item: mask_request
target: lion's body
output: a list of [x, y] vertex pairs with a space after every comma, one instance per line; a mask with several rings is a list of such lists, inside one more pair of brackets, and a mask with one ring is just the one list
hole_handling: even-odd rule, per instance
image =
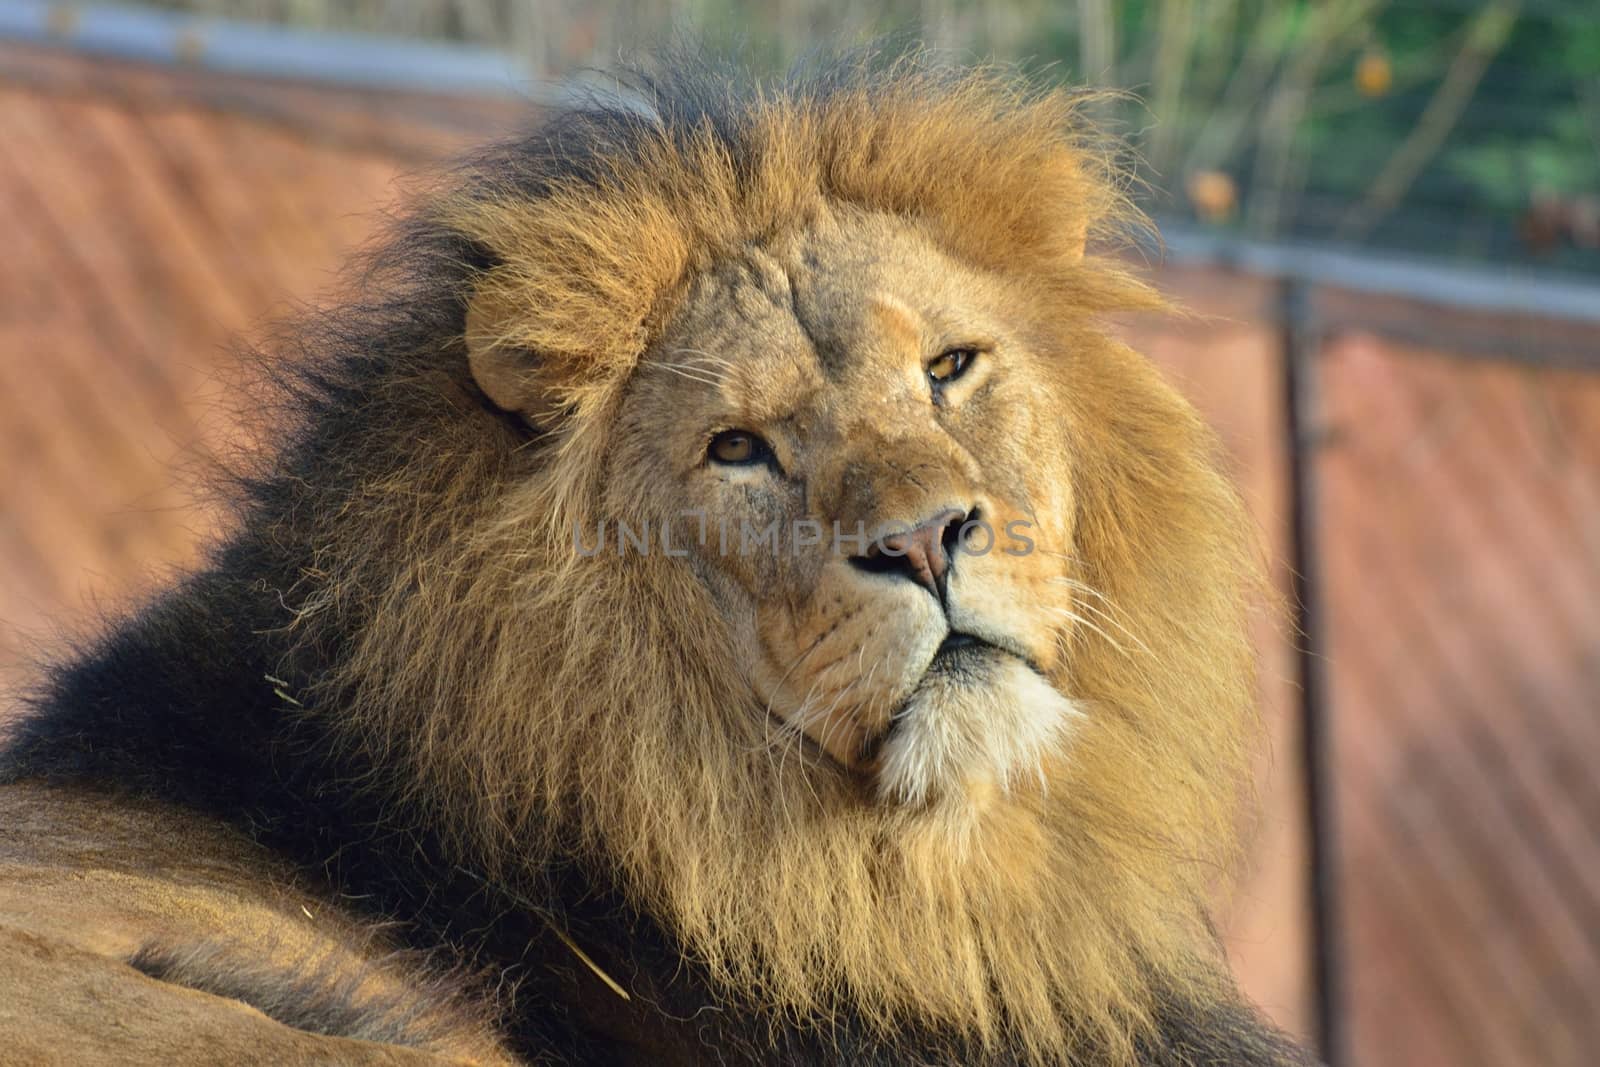
[[[116, 1064], [120, 1067], [172, 1067], [185, 1064], [340, 1065], [344, 1067], [459, 1067], [526, 1062], [625, 1062], [690, 1065], [710, 1062], [880, 1064], [941, 1061], [932, 1042], [883, 1045], [852, 1031], [847, 1020], [824, 1042], [791, 1035], [770, 1046], [762, 1027], [692, 1011], [669, 1020], [629, 1008], [562, 944], [517, 920], [498, 936], [503, 960], [515, 958], [522, 1004], [534, 1017], [496, 1033], [491, 1005], [477, 1007], [462, 995], [471, 987], [445, 979], [418, 955], [392, 950], [395, 930], [374, 928], [372, 911], [337, 894], [307, 890], [294, 866], [191, 810], [76, 790], [7, 785], [0, 794], [0, 1064], [33, 1067]], [[1296, 1062], [1292, 1047], [1254, 1021], [1243, 1004], [1175, 1005], [1161, 1037], [1167, 1046], [1143, 1061], [1162, 1066]], [[621, 971], [640, 997], [654, 984], [661, 1004], [691, 1005], [696, 994], [659, 954], [656, 973]], [[593, 1012], [580, 1033], [568, 1013], [581, 989]], [[615, 966], [638, 954], [636, 940], [611, 957]], [[486, 923], [501, 906], [478, 900]], [[964, 1052], [952, 1050], [944, 1062], [969, 1062]]]
[[376, 930], [350, 918], [324, 895], [304, 890], [292, 867], [215, 821], [180, 808], [125, 797], [115, 802], [85, 792], [18, 785], [0, 792], [0, 1062], [37, 1065], [111, 1063], [156, 1067], [195, 1062], [408, 1065], [511, 1063], [486, 1018], [454, 1002], [444, 983]]
[[[134, 1002], [156, 983], [258, 1008], [282, 1027], [483, 1063], [502, 1055], [567, 1062], [1289, 1063], [1299, 1055], [1237, 1000], [1208, 928], [1205, 903], [1228, 864], [1252, 731], [1248, 537], [1207, 430], [1145, 362], [1101, 333], [1095, 313], [1156, 303], [1147, 288], [1082, 249], [1122, 209], [1064, 94], [1020, 95], [990, 74], [959, 76], [902, 67], [840, 71], [759, 97], [704, 77], [658, 87], [649, 107], [582, 107], [481, 161], [413, 217], [369, 279], [373, 296], [306, 332], [290, 384], [297, 434], [248, 478], [236, 529], [204, 568], [54, 673], [0, 758], [0, 786], [56, 846], [9, 845], [0, 931], [105, 961]], [[97, 884], [103, 851], [131, 841], [149, 897], [264, 920], [249, 938], [152, 909], [109, 917]], [[852, 526], [868, 534], [854, 550], [802, 541], [762, 556], [692, 536], [694, 515], [777, 529]], [[655, 531], [661, 551], [583, 550], [607, 522]], [[1037, 551], [969, 551], [978, 519], [1028, 532]], [[43, 929], [26, 926], [34, 893], [77, 901]], [[88, 994], [65, 978], [56, 1030], [74, 1032]], [[170, 811], [142, 830], [130, 804]]]

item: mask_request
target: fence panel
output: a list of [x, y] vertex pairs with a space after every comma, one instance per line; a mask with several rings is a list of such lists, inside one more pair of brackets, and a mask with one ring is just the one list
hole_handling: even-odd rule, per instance
[[1600, 1042], [1600, 789], [1594, 768], [1600, 755], [1600, 374], [1399, 342], [1368, 333], [1338, 332], [1328, 337], [1316, 361], [1319, 404], [1316, 449], [1318, 588], [1325, 622], [1336, 868], [1344, 1033], [1351, 1063], [1367, 1067], [1589, 1065]]

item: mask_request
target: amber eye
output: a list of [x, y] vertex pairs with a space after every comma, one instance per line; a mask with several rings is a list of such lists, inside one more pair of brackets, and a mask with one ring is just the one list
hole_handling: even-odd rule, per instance
[[745, 465], [766, 461], [771, 455], [770, 446], [758, 435], [742, 430], [730, 430], [715, 434], [708, 447], [708, 457], [719, 463], [733, 465]]
[[930, 380], [937, 385], [945, 384], [958, 378], [966, 372], [977, 356], [977, 350], [969, 348], [954, 348], [943, 353], [927, 365], [927, 373]]

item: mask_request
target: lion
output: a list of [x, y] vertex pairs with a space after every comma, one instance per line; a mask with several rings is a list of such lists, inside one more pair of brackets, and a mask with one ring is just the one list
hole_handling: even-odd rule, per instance
[[4, 1045], [66, 1062], [1264, 1064], [1310, 1062], [1245, 1003], [1230, 980], [1207, 910], [1238, 853], [1238, 815], [1256, 732], [1249, 623], [1260, 577], [1249, 528], [1207, 426], [1145, 359], [1111, 338], [1105, 315], [1163, 306], [1153, 289], [1100, 249], [1140, 221], [1081, 92], [1030, 85], [1001, 70], [865, 57], [765, 84], [690, 64], [553, 113], [528, 135], [482, 152], [417, 199], [346, 305], [309, 323], [269, 358], [279, 390], [273, 444], [238, 480], [238, 512], [204, 564], [50, 669], [0, 754]]

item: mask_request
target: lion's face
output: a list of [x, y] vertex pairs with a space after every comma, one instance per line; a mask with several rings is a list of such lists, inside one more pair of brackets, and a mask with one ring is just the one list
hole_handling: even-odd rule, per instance
[[[1037, 349], [1042, 335], [1019, 309], [1027, 302], [1001, 277], [958, 263], [905, 222], [859, 212], [832, 211], [803, 231], [718, 264], [693, 282], [673, 323], [645, 357], [622, 408], [608, 513], [650, 516], [652, 552], [681, 552], [715, 599], [755, 698], [777, 724], [873, 781], [883, 799], [912, 804], [943, 796], [987, 798], [1023, 777], [1036, 783], [1045, 756], [1064, 740], [1074, 707], [1047, 682], [1061, 655], [1058, 636], [1073, 613], [1069, 564], [1071, 471], [1048, 412], [1057, 384]], [[619, 539], [609, 550], [641, 550]]]

